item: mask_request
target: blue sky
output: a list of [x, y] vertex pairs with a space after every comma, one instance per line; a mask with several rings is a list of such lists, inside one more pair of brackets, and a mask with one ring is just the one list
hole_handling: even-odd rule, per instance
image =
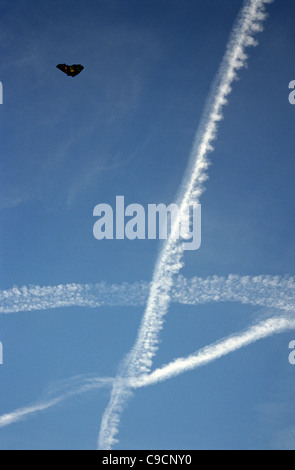
[[[157, 240], [95, 240], [92, 233], [94, 206], [100, 203], [114, 204], [117, 195], [124, 195], [127, 203], [170, 203], [174, 200], [186, 169], [193, 141], [211, 85], [223, 56], [231, 29], [243, 2], [238, 0], [86, 0], [38, 2], [34, 0], [9, 2], [1, 0], [1, 52], [0, 79], [3, 84], [4, 102], [0, 107], [1, 133], [0, 190], [0, 290], [33, 285], [52, 286], [74, 283], [82, 284], [151, 281], [160, 246]], [[292, 276], [294, 272], [294, 169], [293, 134], [295, 109], [288, 101], [288, 83], [294, 79], [294, 1], [277, 1], [267, 7], [269, 16], [257, 47], [249, 50], [248, 67], [239, 73], [219, 130], [202, 204], [202, 245], [200, 250], [186, 253], [182, 275], [188, 278], [236, 274], [240, 276]], [[288, 362], [288, 343], [295, 338], [295, 331], [265, 339], [196, 371], [189, 372], [155, 386], [136, 391], [122, 417], [117, 449], [254, 449], [295, 448], [294, 368]], [[4, 350], [4, 365], [0, 366], [0, 415], [41, 400], [48, 388], [69, 377], [87, 374], [113, 378], [122, 359], [134, 343], [145, 306], [119, 306], [94, 308], [76, 307], [24, 312], [1, 316], [0, 337]], [[95, 449], [101, 420], [109, 399], [109, 388], [75, 397], [49, 410], [0, 430], [0, 449]], [[154, 366], [158, 367], [245, 328], [257, 319], [269, 314], [269, 309], [232, 302], [192, 306], [171, 304]], [[68, 78], [56, 69], [56, 64], [65, 63], [83, 63], [85, 69], [76, 79]]]

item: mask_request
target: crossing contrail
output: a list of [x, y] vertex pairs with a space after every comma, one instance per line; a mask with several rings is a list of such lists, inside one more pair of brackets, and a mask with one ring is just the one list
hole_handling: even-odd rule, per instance
[[158, 347], [159, 334], [163, 326], [163, 321], [171, 301], [171, 294], [175, 275], [179, 273], [183, 263], [184, 244], [178, 241], [176, 236], [180, 222], [184, 223], [188, 209], [194, 203], [198, 203], [200, 197], [204, 191], [204, 181], [208, 178], [207, 171], [210, 163], [208, 156], [213, 149], [212, 145], [217, 136], [218, 124], [223, 119], [223, 109], [232, 90], [232, 84], [237, 77], [238, 71], [245, 66], [247, 59], [246, 48], [255, 45], [254, 35], [263, 29], [262, 24], [265, 18], [265, 6], [273, 0], [247, 0], [241, 11], [229, 41], [226, 52], [215, 80], [201, 124], [196, 136], [191, 155], [188, 175], [185, 180], [179, 195], [180, 207], [178, 218], [172, 225], [170, 237], [165, 243], [157, 261], [153, 276], [148, 302], [139, 330], [137, 338], [134, 346], [123, 362], [113, 387], [109, 404], [104, 414], [101, 425], [98, 442], [99, 449], [111, 449], [116, 442], [121, 413], [128, 398], [131, 394], [131, 388], [126, 385], [127, 379], [149, 373]]
[[[150, 283], [143, 281], [133, 283], [109, 284], [102, 282], [95, 284], [70, 284], [40, 287], [41, 286], [17, 287], [0, 291], [0, 314], [13, 314], [62, 308], [76, 307], [93, 308], [98, 309], [102, 307], [125, 306], [137, 307], [145, 304], [148, 298]], [[212, 302], [230, 302], [234, 301], [252, 305], [277, 309], [290, 310], [295, 310], [295, 282], [294, 277], [288, 277], [264, 275], [254, 276], [242, 276], [231, 274], [227, 276], [211, 276], [204, 278], [197, 277], [187, 278], [180, 275], [175, 278], [170, 294], [170, 302], [185, 305], [197, 305]]]
[[[136, 389], [157, 384], [170, 379], [185, 372], [204, 366], [240, 349], [270, 336], [295, 329], [295, 311], [284, 316], [275, 316], [264, 321], [258, 323], [241, 332], [231, 335], [196, 352], [184, 358], [179, 358], [149, 374], [137, 377], [126, 379], [125, 389]], [[5, 427], [23, 420], [37, 413], [45, 411], [74, 396], [94, 390], [99, 388], [111, 386], [115, 379], [111, 378], [90, 377], [86, 376], [81, 376], [66, 381], [59, 386], [55, 385], [53, 389], [54, 393], [54, 397], [0, 416], [0, 428]]]

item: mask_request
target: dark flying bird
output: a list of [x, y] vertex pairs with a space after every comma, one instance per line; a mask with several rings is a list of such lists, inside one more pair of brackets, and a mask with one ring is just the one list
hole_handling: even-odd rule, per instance
[[60, 64], [56, 66], [58, 67], [57, 68], [68, 75], [69, 76], [74, 77], [78, 75], [84, 68], [83, 66], [79, 64], [75, 64], [70, 66], [66, 64]]

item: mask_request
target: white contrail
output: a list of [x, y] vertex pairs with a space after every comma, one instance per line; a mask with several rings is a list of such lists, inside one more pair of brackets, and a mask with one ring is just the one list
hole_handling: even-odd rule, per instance
[[44, 411], [58, 404], [64, 400], [60, 397], [46, 402], [41, 402], [41, 403], [16, 410], [13, 412], [5, 414], [0, 417], [0, 429], [14, 423], [18, 422], [25, 418], [38, 412]]
[[[216, 275], [205, 278], [196, 277], [188, 279], [180, 275], [176, 277], [170, 293], [170, 301], [174, 303], [192, 305], [205, 304], [209, 302], [236, 302], [277, 309], [290, 310], [295, 309], [295, 282], [294, 277], [271, 276], [267, 275], [253, 276], [240, 276], [231, 274], [225, 277]], [[0, 291], [0, 313], [7, 314], [71, 307], [80, 307], [95, 308], [113, 306], [132, 306], [136, 307], [144, 305], [148, 298], [150, 283], [142, 281], [133, 283], [109, 284], [102, 282], [98, 284], [70, 284], [44, 287], [36, 286], [23, 287]]]
[[149, 283], [145, 282], [136, 282], [131, 284], [126, 282], [119, 284], [108, 284], [104, 282], [94, 284], [77, 284], [77, 283], [62, 285], [41, 287], [37, 285], [18, 287], [16, 286], [10, 289], [0, 291], [0, 313], [7, 314], [29, 311], [38, 311], [50, 309], [70, 307], [81, 307], [96, 308], [106, 306], [134, 306], [143, 305], [148, 297]]
[[22, 420], [39, 412], [45, 411], [74, 396], [82, 394], [89, 391], [105, 387], [110, 387], [113, 383], [114, 379], [110, 378], [81, 378], [67, 381], [67, 387], [76, 387], [53, 398], [45, 400], [33, 405], [21, 408], [9, 413], [0, 416], [0, 428], [2, 428]]
[[170, 237], [164, 245], [155, 268], [150, 294], [135, 345], [125, 359], [112, 390], [110, 402], [103, 416], [99, 437], [98, 448], [103, 449], [111, 449], [116, 442], [115, 436], [118, 432], [118, 427], [123, 406], [130, 392], [124, 379], [148, 373], [152, 365], [152, 360], [157, 351], [159, 334], [163, 325], [163, 320], [171, 301], [171, 291], [173, 284], [173, 279], [183, 265], [183, 258], [184, 246], [176, 240], [176, 233], [178, 233], [179, 223], [184, 221], [189, 207], [198, 201], [204, 190], [203, 184], [207, 177], [207, 170], [209, 166], [208, 154], [213, 150], [212, 144], [217, 136], [218, 123], [223, 117], [223, 109], [231, 92], [231, 87], [237, 76], [238, 70], [245, 66], [247, 59], [245, 51], [248, 46], [252, 46], [255, 42], [253, 38], [256, 33], [262, 30], [262, 23], [266, 16], [264, 6], [272, 0], [248, 0], [243, 7], [233, 31], [223, 60], [213, 88], [209, 102], [192, 150], [189, 178], [185, 180], [180, 197], [181, 202], [178, 220], [173, 224]]
[[172, 292], [172, 301], [181, 304], [192, 305], [205, 304], [209, 302], [241, 302], [239, 303], [288, 311], [295, 311], [295, 281], [293, 277], [270, 276], [240, 276], [232, 274], [226, 277], [214, 276], [203, 278], [196, 277], [189, 279], [179, 276], [176, 280]]
[[130, 380], [130, 384], [135, 388], [139, 388], [155, 384], [162, 382], [180, 374], [206, 365], [224, 356], [264, 338], [280, 333], [295, 329], [295, 314], [281, 318], [280, 316], [274, 317], [253, 326], [248, 329], [237, 334], [232, 335], [226, 338], [208, 346], [195, 353], [184, 358], [179, 358], [147, 375]]

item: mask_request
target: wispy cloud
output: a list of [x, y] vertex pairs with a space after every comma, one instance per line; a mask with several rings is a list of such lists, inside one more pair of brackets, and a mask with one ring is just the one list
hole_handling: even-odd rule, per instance
[[19, 189], [15, 190], [12, 187], [8, 190], [2, 188], [3, 195], [2, 193], [0, 196], [0, 211], [9, 209], [13, 209], [17, 207], [22, 204], [28, 203], [30, 200], [30, 196], [23, 191]]
[[184, 246], [176, 240], [175, 234], [178, 230], [179, 222], [183, 220], [190, 204], [198, 202], [204, 190], [204, 181], [208, 178], [207, 172], [210, 162], [208, 156], [213, 149], [212, 142], [217, 139], [218, 124], [223, 118], [223, 109], [232, 90], [232, 85], [237, 76], [239, 70], [244, 67], [247, 61], [246, 48], [256, 44], [254, 38], [255, 34], [263, 29], [262, 22], [266, 18], [264, 6], [272, 0], [247, 0], [240, 14], [229, 41], [226, 52], [215, 80], [201, 124], [197, 133], [191, 156], [191, 162], [188, 174], [182, 186], [179, 198], [180, 204], [179, 219], [173, 224], [171, 236], [165, 244], [159, 256], [154, 273], [148, 301], [135, 344], [123, 362], [111, 395], [110, 402], [103, 417], [97, 446], [101, 449], [110, 449], [118, 441], [114, 438], [118, 432], [118, 427], [120, 416], [128, 395], [128, 390], [124, 384], [123, 378], [134, 377], [150, 371], [158, 346], [159, 334], [163, 326], [163, 320], [169, 307], [174, 278], [183, 265], [183, 258]]

